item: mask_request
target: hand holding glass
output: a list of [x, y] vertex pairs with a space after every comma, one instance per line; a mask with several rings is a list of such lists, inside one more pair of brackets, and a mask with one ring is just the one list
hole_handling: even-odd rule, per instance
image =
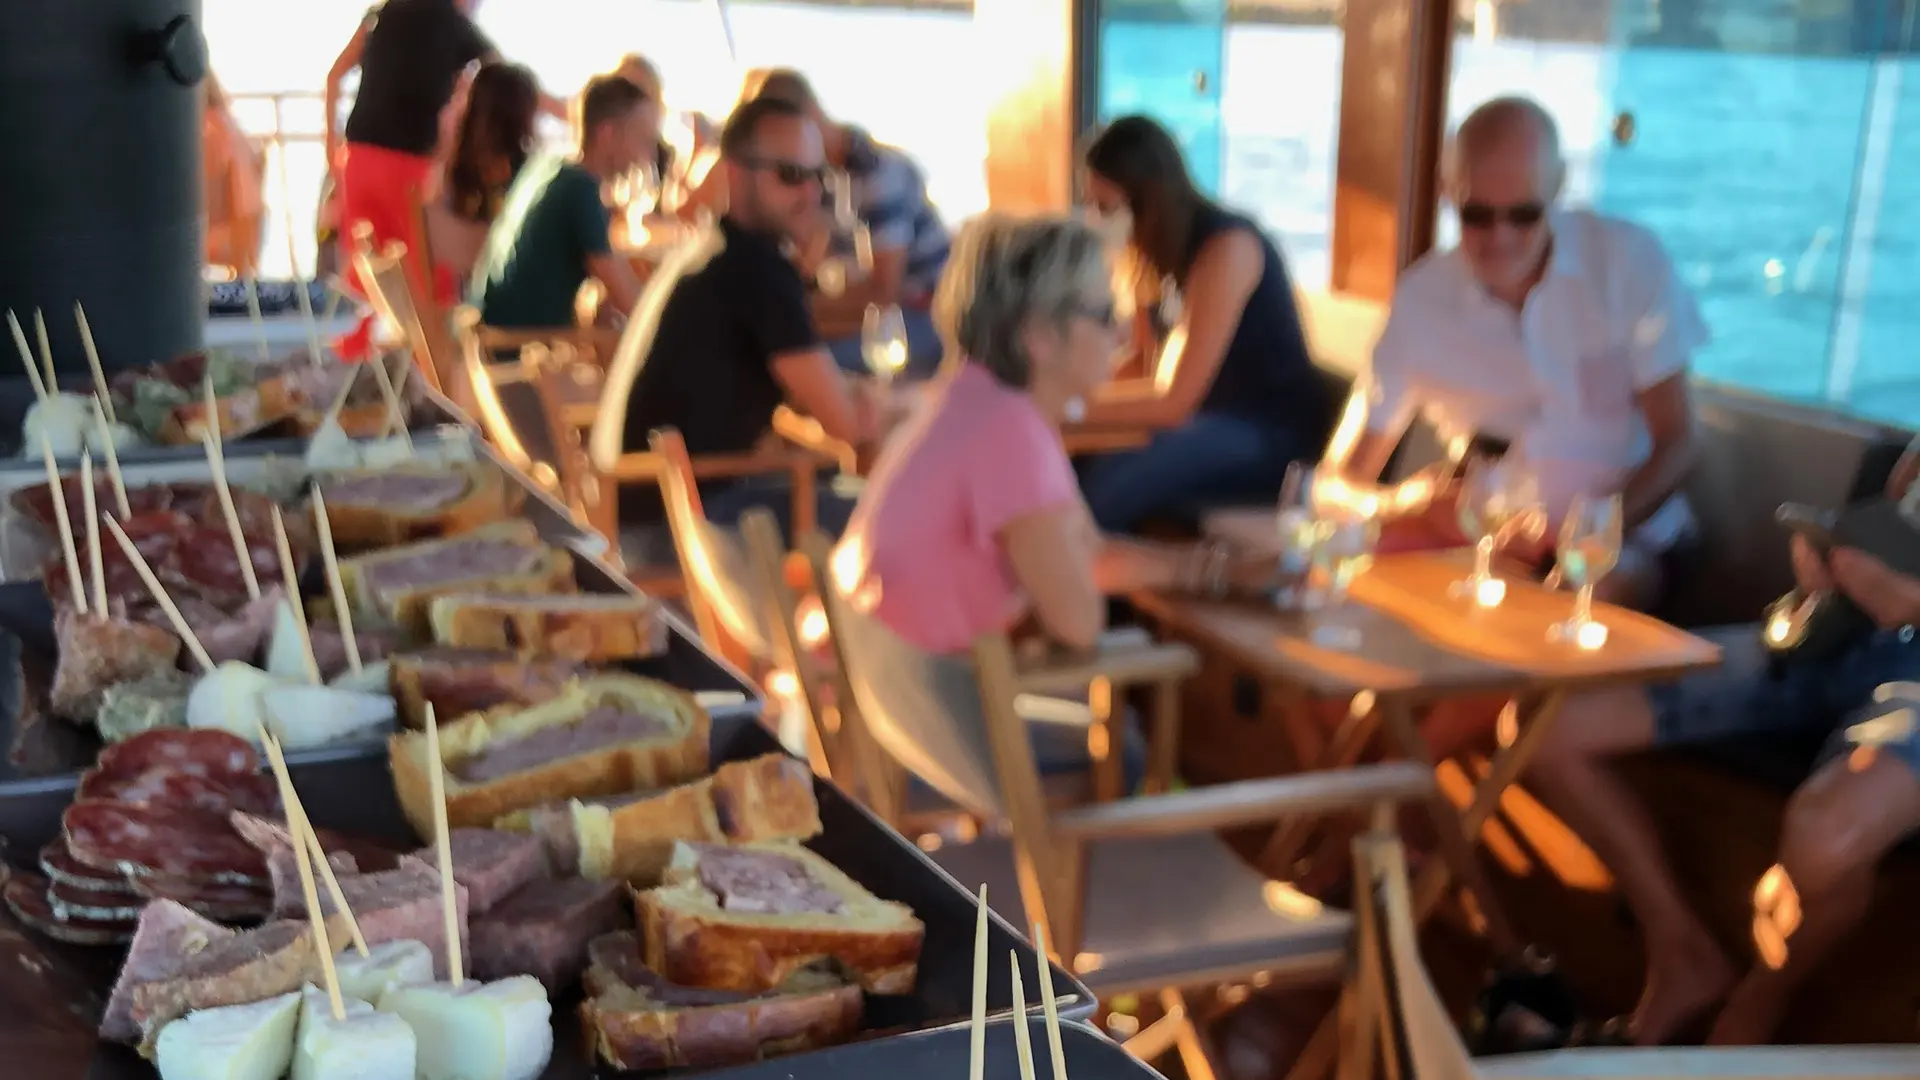
[[1450, 595], [1469, 598], [1482, 607], [1497, 607], [1504, 598], [1505, 583], [1492, 572], [1492, 556], [1500, 545], [1517, 536], [1543, 537], [1547, 522], [1540, 501], [1538, 477], [1520, 462], [1472, 459], [1459, 486], [1456, 505], [1459, 526], [1466, 537], [1475, 541], [1475, 564], [1470, 576], [1450, 587]]
[[869, 305], [866, 310], [863, 327], [862, 342], [863, 355], [869, 368], [882, 384], [890, 384], [893, 379], [907, 364], [909, 356], [908, 338], [901, 309], [894, 305]]
[[1605, 641], [1605, 626], [1592, 619], [1593, 589], [1617, 564], [1623, 542], [1622, 504], [1619, 494], [1601, 497], [1581, 497], [1575, 500], [1562, 526], [1558, 539], [1558, 566], [1564, 580], [1577, 588], [1573, 612], [1567, 621], [1554, 625], [1549, 632], [1550, 640], [1571, 642], [1582, 648], [1596, 649]]

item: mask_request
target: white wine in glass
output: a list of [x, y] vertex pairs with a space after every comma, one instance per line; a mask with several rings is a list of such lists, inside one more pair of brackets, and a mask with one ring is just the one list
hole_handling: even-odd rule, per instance
[[1573, 612], [1569, 619], [1552, 627], [1549, 633], [1550, 640], [1583, 643], [1598, 636], [1587, 627], [1594, 624], [1592, 613], [1594, 587], [1617, 566], [1624, 537], [1621, 496], [1615, 494], [1599, 497], [1582, 496], [1575, 500], [1561, 528], [1557, 548], [1557, 562], [1563, 579], [1577, 588]]
[[1304, 610], [1312, 605], [1313, 591], [1311, 580], [1315, 552], [1319, 542], [1319, 525], [1313, 505], [1314, 468], [1296, 460], [1289, 464], [1278, 504], [1276, 519], [1277, 526], [1280, 591], [1276, 598], [1282, 607], [1291, 610]]
[[901, 309], [894, 305], [869, 305], [865, 314], [862, 337], [863, 356], [870, 370], [883, 385], [888, 384], [906, 367], [909, 357], [909, 343]]
[[1352, 582], [1371, 566], [1383, 527], [1376, 516], [1348, 512], [1320, 520], [1313, 555], [1316, 573], [1325, 577], [1327, 589], [1326, 607], [1316, 618], [1311, 637], [1316, 643], [1326, 647], [1351, 651], [1362, 647], [1362, 633], [1351, 617], [1348, 593]]

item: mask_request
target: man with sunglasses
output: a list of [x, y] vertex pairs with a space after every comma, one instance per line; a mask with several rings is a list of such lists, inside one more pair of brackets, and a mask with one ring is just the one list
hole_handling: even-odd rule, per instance
[[[671, 258], [653, 277], [609, 367], [600, 420], [590, 436], [593, 459], [605, 468], [624, 451], [645, 450], [652, 429], [678, 428], [692, 454], [747, 454], [772, 436], [772, 415], [782, 403], [814, 418], [830, 437], [855, 445], [871, 444], [883, 429], [876, 400], [854, 390], [816, 333], [804, 282], [783, 249], [801, 235], [817, 211], [824, 160], [820, 132], [803, 109], [781, 99], [761, 98], [742, 104], [727, 121], [720, 140], [729, 210], [708, 230]], [[731, 524], [745, 509], [763, 505], [785, 519], [792, 506], [785, 475], [702, 484], [704, 510], [712, 521]], [[817, 524], [836, 536], [851, 515], [851, 500], [820, 484]], [[658, 516], [658, 505], [644, 490], [623, 491], [622, 523]]]
[[[1615, 571], [1601, 586], [1611, 600], [1647, 607], [1657, 602], [1672, 554], [1694, 535], [1694, 520], [1680, 489], [1698, 454], [1687, 379], [1690, 354], [1709, 340], [1704, 320], [1657, 238], [1643, 227], [1588, 211], [1556, 208], [1566, 174], [1555, 123], [1539, 104], [1523, 98], [1500, 98], [1480, 106], [1462, 123], [1450, 147], [1446, 193], [1459, 213], [1460, 241], [1454, 250], [1432, 252], [1401, 275], [1384, 331], [1329, 454], [1351, 481], [1375, 482], [1416, 413], [1424, 413], [1456, 460], [1468, 449], [1518, 455], [1535, 470], [1555, 529], [1575, 497], [1621, 494], [1628, 538]], [[1537, 566], [1551, 557], [1553, 529], [1540, 540], [1510, 547], [1509, 553]]]

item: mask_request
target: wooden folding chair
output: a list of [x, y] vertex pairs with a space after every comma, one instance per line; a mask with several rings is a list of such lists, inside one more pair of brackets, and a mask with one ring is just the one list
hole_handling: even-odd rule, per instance
[[1069, 667], [1020, 668], [1004, 635], [982, 638], [969, 658], [934, 656], [915, 649], [842, 595], [817, 538], [806, 549], [853, 698], [876, 742], [915, 774], [985, 819], [1006, 821], [1011, 835], [940, 847], [931, 856], [965, 887], [987, 883], [991, 906], [1017, 926], [1038, 924], [1053, 955], [1069, 966], [1101, 997], [1156, 990], [1167, 1014], [1128, 1041], [1128, 1048], [1146, 1061], [1176, 1047], [1190, 1078], [1210, 1080], [1217, 1074], [1205, 1033], [1188, 1010], [1182, 990], [1261, 976], [1278, 981], [1337, 981], [1345, 969], [1354, 920], [1252, 870], [1215, 833], [1294, 814], [1326, 814], [1370, 807], [1378, 815], [1433, 792], [1432, 773], [1414, 764], [1391, 763], [1136, 797], [1051, 812], [1044, 799], [1026, 727], [1014, 702], [1022, 691], [1127, 674], [1125, 656], [1087, 658]]
[[1581, 1048], [1474, 1061], [1454, 1028], [1419, 955], [1416, 920], [1403, 847], [1388, 833], [1377, 832], [1360, 837], [1355, 844], [1357, 903], [1373, 908], [1379, 943], [1372, 974], [1362, 969], [1353, 989], [1354, 1016], [1376, 1019], [1381, 1036], [1377, 1042], [1354, 1030], [1341, 1063], [1341, 1080], [1369, 1080], [1376, 1060], [1369, 1051], [1378, 1044], [1390, 1079], [1406, 1074], [1421, 1080], [1720, 1080], [1887, 1080], [1920, 1076], [1920, 1046]]
[[428, 291], [424, 296], [415, 289], [416, 270], [410, 267], [407, 245], [397, 241], [388, 244], [383, 251], [373, 251], [371, 226], [365, 222], [357, 223], [352, 231], [355, 266], [382, 326], [397, 339], [375, 343], [408, 350], [417, 372], [435, 389], [465, 407], [458, 383], [450, 378], [452, 360], [443, 317]]

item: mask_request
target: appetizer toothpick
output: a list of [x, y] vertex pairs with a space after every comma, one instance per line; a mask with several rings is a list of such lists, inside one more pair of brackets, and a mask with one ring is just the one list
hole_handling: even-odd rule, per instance
[[58, 393], [58, 385], [51, 353], [50, 342], [42, 310], [36, 308], [34, 314], [35, 328], [41, 363], [44, 369], [44, 381], [49, 397]]
[[97, 396], [91, 404], [95, 425], [99, 432], [106, 457], [107, 471], [114, 496], [119, 517], [126, 518], [131, 516], [123, 475], [119, 465], [113, 433], [107, 422], [101, 401]]
[[55, 513], [55, 521], [69, 578], [76, 614], [88, 614], [88, 608], [84, 585], [83, 568], [77, 554], [63, 486], [50, 441], [43, 430], [41, 434], [41, 446]]
[[297, 846], [304, 845], [317, 866], [337, 911], [344, 916], [356, 951], [361, 957], [369, 956], [369, 947], [350, 907], [293, 785], [280, 743], [262, 726], [258, 731], [280, 789], [289, 817], [288, 826], [291, 840]]
[[293, 560], [281, 510], [277, 505], [272, 508], [272, 521], [278, 558], [281, 566], [287, 602], [291, 608], [303, 651], [304, 659], [310, 681], [317, 686], [322, 682], [299, 589], [298, 570]]
[[99, 532], [95, 489], [90, 454], [83, 452], [81, 466], [83, 508], [85, 518], [89, 568], [92, 585], [92, 611], [104, 620], [109, 612]]
[[76, 300], [75, 309], [76, 319], [84, 351], [90, 366], [98, 401], [102, 404], [108, 424], [118, 424], [104, 372], [83, 306]]
[[259, 360], [264, 363], [271, 360], [271, 350], [260, 305], [256, 277], [250, 273], [243, 277], [244, 290], [251, 326], [255, 334]]
[[1033, 925], [1032, 937], [1040, 969], [1039, 975], [1042, 1001], [1052, 1067], [1053, 1080], [1067, 1080], [1067, 1075], [1055, 996], [1049, 966], [1045, 932], [1041, 924], [1036, 921]]
[[21, 324], [11, 308], [7, 313], [7, 321], [23, 364], [38, 401], [44, 404], [48, 400], [50, 392], [49, 387], [43, 382], [38, 364], [35, 361]]
[[224, 458], [219, 439], [210, 428], [202, 426], [201, 439], [217, 495], [246, 588], [251, 599], [259, 600], [261, 592], [251, 555], [225, 473]]
[[[290, 783], [284, 774], [278, 774], [282, 798], [287, 810], [287, 826], [292, 837], [297, 869], [308, 917], [319, 955], [326, 989], [332, 1014], [335, 1020], [344, 1020], [346, 1015], [327, 931], [325, 915], [319, 903], [311, 861], [302, 837], [303, 832], [296, 800]], [[277, 750], [277, 744], [270, 734], [263, 731], [261, 735], [271, 755]]]
[[395, 430], [399, 433], [410, 456], [413, 452], [412, 442], [398, 395], [383, 357], [376, 357], [370, 363], [374, 377], [387, 407], [388, 419], [383, 428], [383, 435]]
[[425, 711], [428, 767], [435, 833], [434, 841], [437, 848], [450, 982], [456, 988], [464, 982], [455, 884], [452, 871], [450, 840], [444, 789], [444, 764], [441, 755], [435, 711], [432, 702], [427, 702]]
[[285, 155], [278, 156], [278, 173], [282, 204], [286, 214], [286, 232], [290, 274], [309, 345], [309, 360], [316, 367], [323, 363], [321, 342], [306, 281], [299, 276], [296, 238], [300, 232], [292, 210], [294, 205], [290, 193], [290, 181]]
[[987, 898], [987, 886], [983, 883], [979, 888], [973, 967], [974, 978], [970, 1024], [970, 1080], [984, 1080], [984, 1054], [989, 922]]
[[172, 599], [158, 580], [149, 565], [117, 521], [107, 516], [106, 523], [110, 531], [157, 603], [161, 606], [175, 632], [182, 640], [200, 667], [203, 674], [213, 672], [215, 665]]
[[1026, 1007], [1018, 951], [1010, 951], [1011, 985], [1013, 1012], [1013, 1027], [1019, 1064], [1020, 1080], [1035, 1080], [1029, 1019], [1026, 1014]]
[[312, 496], [315, 522], [330, 594], [345, 646], [350, 671], [357, 674], [363, 670], [361, 656], [353, 627], [350, 606], [338, 562], [329, 519], [320, 485], [316, 481]]

